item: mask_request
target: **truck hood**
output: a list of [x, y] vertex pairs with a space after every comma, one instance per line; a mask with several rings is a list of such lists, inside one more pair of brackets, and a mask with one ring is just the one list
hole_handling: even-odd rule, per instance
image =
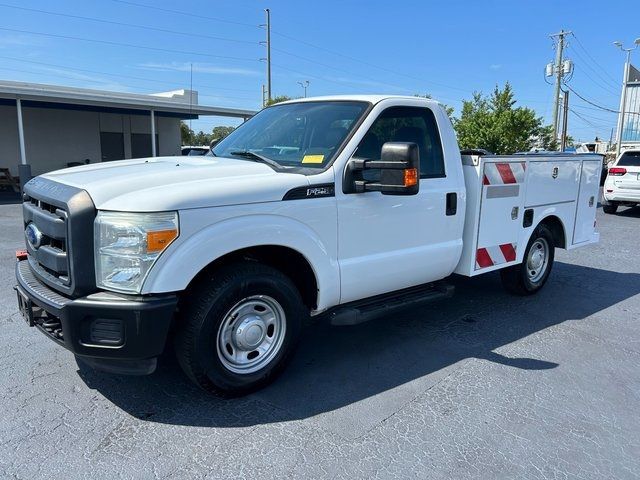
[[106, 210], [142, 212], [174, 210], [275, 201], [280, 201], [289, 189], [309, 185], [307, 177], [301, 174], [276, 172], [270, 166], [253, 161], [220, 157], [209, 157], [203, 158], [182, 156], [178, 157], [163, 157], [117, 161], [70, 168], [45, 174], [44, 178], [86, 190], [92, 198], [96, 208]]

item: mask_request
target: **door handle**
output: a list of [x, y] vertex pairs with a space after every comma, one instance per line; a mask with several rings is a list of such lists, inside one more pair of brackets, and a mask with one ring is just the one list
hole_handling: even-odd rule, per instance
[[452, 192], [446, 194], [446, 216], [451, 216], [456, 215], [457, 211], [457, 193], [453, 192]]

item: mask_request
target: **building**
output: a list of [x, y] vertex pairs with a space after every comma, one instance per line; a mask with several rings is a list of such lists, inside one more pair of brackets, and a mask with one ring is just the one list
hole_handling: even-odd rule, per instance
[[149, 95], [122, 93], [0, 80], [0, 178], [6, 169], [14, 176], [29, 169], [19, 165], [29, 166], [32, 174], [36, 175], [73, 165], [152, 156], [179, 155], [181, 145], [180, 120], [198, 118], [203, 115], [248, 119], [255, 111], [199, 105], [196, 91], [184, 90]]
[[[620, 107], [621, 112], [618, 116], [618, 131], [621, 138], [621, 149], [640, 147], [640, 70], [629, 64], [625, 73], [626, 77]], [[624, 110], [624, 119], [621, 114]]]

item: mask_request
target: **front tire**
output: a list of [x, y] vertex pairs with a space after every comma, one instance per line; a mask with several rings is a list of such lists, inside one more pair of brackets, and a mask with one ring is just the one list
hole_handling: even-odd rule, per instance
[[531, 295], [536, 293], [543, 287], [547, 280], [553, 266], [555, 249], [553, 235], [549, 229], [544, 225], [539, 225], [534, 231], [527, 245], [522, 263], [500, 270], [502, 283], [505, 289], [511, 293], [518, 295]]
[[299, 292], [289, 278], [274, 268], [253, 261], [243, 261], [215, 271], [187, 294], [182, 303], [175, 348], [179, 363], [189, 378], [203, 389], [221, 396], [237, 396], [247, 394], [267, 385], [284, 369], [300, 337], [301, 328], [309, 313], [303, 303]]

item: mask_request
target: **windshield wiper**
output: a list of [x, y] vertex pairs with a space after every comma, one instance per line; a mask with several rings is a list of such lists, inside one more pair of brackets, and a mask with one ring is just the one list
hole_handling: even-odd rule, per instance
[[238, 156], [250, 159], [264, 163], [269, 165], [275, 168], [282, 168], [282, 166], [277, 162], [269, 158], [254, 152], [247, 150], [242, 151], [234, 151], [230, 152], [229, 151], [230, 155]]

